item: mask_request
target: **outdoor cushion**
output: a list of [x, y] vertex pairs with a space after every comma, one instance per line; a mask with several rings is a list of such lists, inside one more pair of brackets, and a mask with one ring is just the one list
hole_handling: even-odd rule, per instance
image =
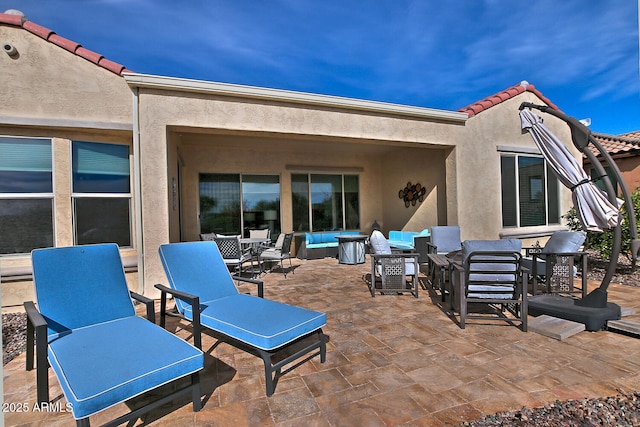
[[[237, 294], [216, 300], [201, 302], [201, 321], [203, 325], [232, 337], [250, 345], [266, 350], [273, 350], [299, 338], [299, 337], [322, 327], [326, 324], [326, 314], [244, 294]], [[187, 307], [184, 314], [188, 319], [192, 320], [191, 308]]]
[[[371, 235], [370, 240], [370, 244], [372, 247], [374, 254], [383, 255], [387, 255], [392, 254], [391, 246], [390, 246], [389, 242], [381, 232], [377, 230], [374, 230]], [[407, 276], [413, 276], [415, 273], [415, 269], [414, 258], [407, 258], [405, 261], [405, 272]], [[381, 274], [381, 265], [377, 264], [376, 267], [378, 274]]]
[[[468, 287], [468, 291], [467, 298], [490, 299], [511, 299], [513, 296], [513, 286], [491, 286], [471, 285]], [[504, 294], [498, 293], [502, 291], [506, 292]], [[485, 293], [488, 291], [493, 291], [490, 293]]]
[[437, 253], [444, 254], [451, 252], [456, 251], [461, 249], [460, 230], [459, 226], [433, 226], [430, 231], [432, 244], [437, 247]]
[[[67, 247], [36, 249], [31, 253], [38, 308], [31, 302], [25, 303], [29, 323], [35, 328], [37, 338], [46, 334], [46, 347], [36, 340], [38, 402], [48, 401], [48, 385], [46, 369], [52, 366], [75, 418], [85, 422], [92, 414], [173, 381], [192, 374], [191, 386], [172, 390], [172, 398], [191, 391], [195, 411], [200, 409], [199, 383], [197, 372], [203, 368], [204, 360], [202, 351], [151, 322], [136, 315], [127, 284], [118, 247], [115, 243]], [[27, 348], [27, 371], [33, 368], [32, 348]], [[127, 419], [137, 418], [140, 414], [133, 412], [126, 415]], [[148, 411], [154, 407], [153, 401], [144, 405]], [[144, 298], [133, 294], [138, 299]]]
[[199, 371], [204, 363], [203, 353], [199, 350], [176, 336], [167, 332], [143, 318], [132, 316], [73, 330], [71, 333], [54, 338], [49, 344], [49, 361], [57, 376], [76, 419], [85, 417], [123, 401], [122, 395], [129, 399], [177, 378]]
[[374, 230], [371, 235], [370, 240], [370, 244], [372, 247], [375, 254], [390, 254], [392, 253], [390, 245], [388, 241], [382, 233], [378, 230]]
[[[473, 263], [469, 275], [469, 280], [490, 282], [495, 281], [508, 281], [514, 278], [513, 273], [517, 268], [514, 264], [484, 263]], [[467, 240], [462, 243], [462, 255], [463, 263], [473, 252], [496, 251], [500, 251], [521, 252], [522, 244], [519, 239], [501, 239], [499, 240]], [[513, 293], [514, 287], [509, 285], [495, 285], [485, 286], [471, 283], [468, 287], [468, 297], [485, 299], [489, 298], [502, 299], [509, 299], [513, 297]], [[501, 256], [487, 255], [474, 255], [474, 260], [500, 260]], [[474, 274], [473, 271], [486, 271], [493, 270], [494, 272], [490, 273], [483, 272]], [[501, 270], [512, 272], [508, 274], [494, 273]], [[496, 292], [496, 293], [482, 293], [489, 290]], [[497, 293], [505, 290], [505, 294]]]
[[[546, 265], [544, 259], [546, 254], [567, 253], [574, 253], [579, 251], [586, 238], [586, 232], [582, 231], [556, 231], [551, 236], [541, 251], [537, 258], [536, 273], [540, 275], [545, 275]], [[533, 272], [533, 261], [532, 257], [527, 257], [522, 260], [523, 266]], [[577, 272], [577, 268], [573, 266], [574, 274]]]
[[305, 233], [305, 243], [307, 248], [328, 247], [338, 246], [338, 236], [359, 234], [359, 231], [338, 231], [334, 232], [326, 232], [310, 233], [312, 232]]
[[479, 251], [505, 251], [520, 252], [522, 248], [522, 242], [518, 239], [502, 239], [498, 240], [467, 240], [462, 243], [462, 255], [463, 263], [471, 253]]
[[547, 242], [542, 250], [542, 254], [555, 253], [578, 252], [586, 238], [586, 232], [582, 231], [555, 231]]
[[[303, 335], [318, 329], [326, 324], [326, 314], [240, 293], [224, 264], [214, 243], [204, 242], [192, 242], [188, 243], [161, 245], [159, 251], [171, 288], [199, 296], [201, 309], [201, 323], [210, 329], [219, 331], [235, 339], [265, 350], [275, 349]], [[187, 319], [192, 320], [191, 305], [177, 298], [176, 303], [179, 310]]]
[[[252, 354], [257, 353], [263, 359], [265, 367], [267, 396], [275, 392], [275, 379], [283, 373], [282, 367], [302, 357], [312, 358], [307, 354], [317, 350], [322, 364], [326, 358], [326, 346], [322, 327], [326, 325], [326, 314], [262, 298], [262, 282], [238, 277], [234, 278], [259, 285], [258, 296], [240, 293], [223, 261], [217, 246], [212, 242], [186, 242], [160, 245], [159, 254], [171, 289], [161, 285], [155, 285], [161, 292], [161, 326], [164, 324], [166, 294], [174, 294], [179, 314], [192, 323], [196, 345], [201, 346], [200, 328], [204, 327], [223, 335], [223, 339], [233, 345], [244, 343], [240, 348], [245, 350], [248, 345]], [[271, 356], [286, 346], [313, 334], [317, 335], [317, 340], [277, 361], [272, 360]], [[194, 319], [193, 307], [197, 303], [199, 316]]]

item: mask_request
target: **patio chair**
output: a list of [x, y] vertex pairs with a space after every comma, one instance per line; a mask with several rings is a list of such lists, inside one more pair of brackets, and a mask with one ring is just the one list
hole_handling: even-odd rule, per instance
[[253, 257], [250, 247], [243, 251], [239, 236], [225, 236], [217, 235], [213, 239], [218, 248], [221, 255], [224, 261], [225, 265], [237, 271], [240, 276], [242, 273], [243, 264], [249, 261], [251, 265], [252, 274], [254, 274]]
[[[586, 238], [586, 231], [555, 231], [546, 243], [543, 248], [537, 247], [524, 248], [526, 257], [522, 260], [523, 267], [529, 269], [532, 282], [532, 294], [536, 295], [539, 291], [538, 281], [542, 280], [546, 293], [573, 294], [580, 294], [583, 299], [587, 294], [587, 263], [588, 257], [586, 252], [580, 250]], [[574, 278], [578, 271], [581, 273], [581, 286], [577, 290], [574, 282]]]
[[462, 244], [461, 261], [452, 263], [451, 280], [451, 310], [459, 313], [459, 326], [464, 330], [467, 319], [494, 319], [503, 320], [509, 323], [520, 323], [523, 331], [527, 332], [527, 294], [526, 289], [523, 285], [523, 276], [521, 266], [521, 241], [517, 239], [506, 239], [502, 240], [467, 240]]
[[434, 262], [429, 261], [428, 268], [428, 274], [429, 280], [433, 289], [440, 289], [442, 301], [444, 301], [449, 281], [448, 275], [448, 262], [445, 258], [445, 255], [461, 250], [460, 226], [434, 226], [430, 228], [431, 241], [427, 243], [428, 249], [428, 253], [432, 255], [440, 255], [440, 257], [434, 257]]
[[[33, 275], [38, 308], [30, 301], [24, 303], [27, 315], [27, 332], [26, 369], [32, 371], [34, 359], [34, 333], [38, 404], [49, 403], [48, 370], [49, 364], [53, 369], [78, 426], [89, 426], [89, 417], [105, 409], [171, 382], [190, 376], [189, 385], [177, 384], [173, 392], [114, 420], [112, 425], [118, 425], [168, 403], [185, 394], [190, 394], [194, 411], [199, 411], [201, 407], [199, 376], [204, 360], [202, 351], [153, 323], [155, 315], [152, 300], [129, 292], [118, 248], [114, 243], [82, 246], [41, 249], [32, 251]], [[137, 318], [131, 296], [147, 304], [147, 319]]]
[[276, 246], [263, 250], [259, 255], [259, 260], [263, 262], [266, 261], [277, 262], [279, 261], [281, 269], [284, 275], [285, 279], [287, 273], [283, 266], [283, 260], [289, 259], [290, 268], [289, 268], [293, 275], [295, 273], [292, 264], [290, 253], [290, 249], [293, 238], [293, 233], [286, 233], [283, 238], [280, 248], [278, 248], [278, 242], [276, 242]]
[[199, 235], [201, 241], [214, 241], [215, 239], [218, 235], [215, 233], [203, 233]]
[[430, 253], [445, 254], [452, 252], [461, 250], [460, 226], [432, 226], [430, 230], [431, 241], [427, 244], [430, 248]]
[[395, 294], [409, 292], [417, 298], [418, 296], [418, 276], [419, 272], [418, 263], [418, 254], [413, 252], [409, 253], [393, 253], [388, 241], [380, 231], [374, 230], [372, 233], [369, 241], [371, 249], [371, 277], [369, 286], [372, 297], [375, 297], [376, 290], [382, 294]]
[[270, 237], [270, 229], [250, 229], [249, 232], [249, 238], [260, 238], [269, 239]]
[[[326, 361], [326, 344], [322, 329], [326, 324], [326, 315], [323, 313], [264, 299], [262, 281], [245, 278], [235, 278], [258, 286], [258, 296], [240, 293], [226, 267], [216, 245], [211, 242], [188, 242], [160, 245], [159, 253], [170, 287], [155, 285], [161, 292], [161, 306], [160, 325], [164, 326], [166, 311], [166, 295], [174, 295], [178, 317], [191, 323], [195, 346], [202, 348], [201, 328], [209, 329], [218, 338], [263, 359], [266, 378], [266, 395], [271, 396], [274, 392], [278, 378], [308, 360], [319, 354], [321, 363]], [[284, 366], [298, 362], [283, 371]]]

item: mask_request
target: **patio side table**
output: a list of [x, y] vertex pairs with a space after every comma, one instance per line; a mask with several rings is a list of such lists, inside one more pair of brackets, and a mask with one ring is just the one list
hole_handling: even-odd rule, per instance
[[365, 243], [368, 237], [365, 235], [345, 235], [337, 237], [339, 254], [338, 253], [339, 263], [344, 264], [349, 264], [353, 265], [357, 264], [361, 264], [365, 262]]
[[428, 254], [429, 264], [429, 273], [431, 284], [433, 289], [439, 289], [441, 294], [441, 298], [444, 303], [445, 299], [446, 273], [452, 260], [444, 254]]

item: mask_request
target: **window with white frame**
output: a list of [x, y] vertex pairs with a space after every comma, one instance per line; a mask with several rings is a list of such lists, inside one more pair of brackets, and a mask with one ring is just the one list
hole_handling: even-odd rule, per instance
[[357, 230], [360, 226], [359, 191], [359, 175], [323, 174], [291, 174], [292, 188], [293, 222], [294, 230], [298, 231]]
[[25, 254], [36, 248], [52, 247], [54, 242], [53, 194], [52, 149], [51, 139], [13, 137], [0, 137], [0, 254]]
[[502, 153], [501, 158], [502, 205], [502, 219], [503, 227], [517, 227], [540, 226], [560, 223], [559, 200], [559, 188], [557, 179], [542, 157], [515, 153]]
[[76, 244], [115, 243], [122, 247], [131, 247], [131, 199], [129, 146], [125, 145], [77, 141], [72, 141], [72, 190], [74, 238]]

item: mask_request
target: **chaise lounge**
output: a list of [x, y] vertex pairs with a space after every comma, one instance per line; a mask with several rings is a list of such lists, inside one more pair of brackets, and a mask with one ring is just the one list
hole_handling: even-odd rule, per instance
[[[173, 392], [167, 396], [161, 397], [112, 421], [108, 425], [116, 425], [139, 418], [148, 411], [161, 407], [183, 395], [191, 395], [194, 412], [201, 409], [199, 371], [203, 368], [204, 358], [202, 351], [154, 324], [153, 300], [129, 292], [118, 248], [114, 243], [82, 246], [39, 249], [32, 252], [34, 281], [38, 307], [30, 301], [24, 303], [27, 314], [27, 330], [26, 369], [32, 371], [34, 359], [34, 337], [36, 348], [37, 399], [39, 404], [49, 403], [48, 366], [52, 367], [78, 426], [89, 426], [89, 418], [96, 413], [169, 383], [173, 383]], [[147, 320], [136, 316], [131, 296], [146, 304]], [[186, 385], [179, 383], [189, 376], [192, 380]]]
[[[201, 329], [206, 328], [217, 338], [263, 359], [266, 378], [266, 395], [271, 396], [274, 392], [278, 377], [319, 354], [322, 364], [326, 359], [325, 337], [321, 328], [326, 325], [326, 314], [320, 312], [264, 299], [262, 281], [231, 276], [226, 267], [215, 243], [202, 241], [160, 245], [159, 252], [170, 287], [155, 285], [161, 292], [161, 327], [165, 324], [166, 309], [167, 294], [175, 297], [177, 316], [192, 324], [195, 347], [202, 348]], [[258, 297], [240, 293], [234, 283], [234, 279], [258, 285]], [[295, 347], [295, 352], [274, 362], [275, 356]], [[284, 366], [299, 361], [283, 371]]]

